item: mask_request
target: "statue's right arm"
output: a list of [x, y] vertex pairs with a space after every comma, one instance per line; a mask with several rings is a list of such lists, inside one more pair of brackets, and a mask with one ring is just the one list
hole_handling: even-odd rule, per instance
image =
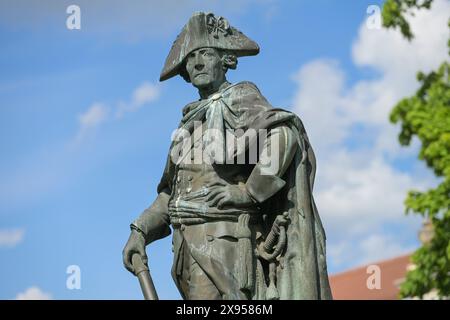
[[131, 224], [131, 228], [137, 231], [141, 232], [145, 239], [145, 244], [147, 245], [153, 241], [158, 240], [167, 236], [171, 233], [170, 225], [170, 221], [168, 211], [168, 204], [170, 196], [170, 193], [168, 189], [163, 189], [158, 195], [156, 199], [150, 207], [143, 211], [141, 215]]
[[147, 264], [147, 256], [145, 250], [145, 246], [154, 241], [168, 236], [171, 232], [169, 225], [170, 225], [170, 221], [168, 213], [169, 189], [162, 189], [159, 193], [156, 199], [151, 206], [144, 211], [131, 225], [131, 233], [127, 243], [123, 251], [123, 263], [126, 269], [132, 273], [134, 273], [134, 268], [132, 264], [132, 256], [137, 252], [141, 257], [143, 262]]

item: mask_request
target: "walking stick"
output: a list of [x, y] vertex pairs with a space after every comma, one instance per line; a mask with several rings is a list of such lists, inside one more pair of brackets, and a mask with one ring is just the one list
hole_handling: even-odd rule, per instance
[[136, 253], [132, 257], [132, 264], [135, 270], [135, 274], [138, 278], [145, 300], [159, 300], [149, 270], [148, 266], [142, 261], [140, 254]]

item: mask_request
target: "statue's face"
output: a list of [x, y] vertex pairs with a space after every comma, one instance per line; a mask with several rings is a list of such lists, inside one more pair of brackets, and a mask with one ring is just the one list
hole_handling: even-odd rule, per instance
[[222, 60], [217, 50], [213, 48], [200, 48], [190, 53], [187, 58], [186, 63], [186, 70], [189, 75], [192, 84], [199, 89], [207, 88], [223, 82], [225, 77], [225, 71], [223, 67]]

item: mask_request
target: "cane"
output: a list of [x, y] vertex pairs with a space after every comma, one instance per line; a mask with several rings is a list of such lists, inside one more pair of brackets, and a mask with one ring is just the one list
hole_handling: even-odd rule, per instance
[[135, 270], [135, 274], [138, 278], [145, 300], [159, 300], [149, 270], [148, 266], [142, 261], [140, 254], [136, 253], [132, 257], [132, 264]]

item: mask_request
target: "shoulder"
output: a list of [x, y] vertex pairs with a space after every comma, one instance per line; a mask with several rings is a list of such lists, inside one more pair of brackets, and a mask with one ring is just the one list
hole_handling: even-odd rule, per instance
[[249, 81], [244, 81], [231, 85], [224, 96], [224, 98], [228, 100], [230, 106], [234, 106], [235, 108], [244, 109], [248, 108], [267, 109], [271, 108], [271, 106], [265, 97], [261, 93], [258, 87], [253, 83]]
[[200, 104], [201, 101], [200, 100], [196, 100], [196, 101], [191, 102], [184, 106], [182, 110], [183, 117], [185, 115], [186, 115], [189, 111], [193, 109]]
[[242, 88], [246, 89], [255, 90], [259, 92], [259, 90], [256, 84], [250, 81], [242, 81], [235, 84], [233, 85], [238, 88]]
[[253, 82], [247, 81], [241, 81], [230, 86], [228, 90], [230, 94], [235, 95], [262, 95], [258, 87]]

